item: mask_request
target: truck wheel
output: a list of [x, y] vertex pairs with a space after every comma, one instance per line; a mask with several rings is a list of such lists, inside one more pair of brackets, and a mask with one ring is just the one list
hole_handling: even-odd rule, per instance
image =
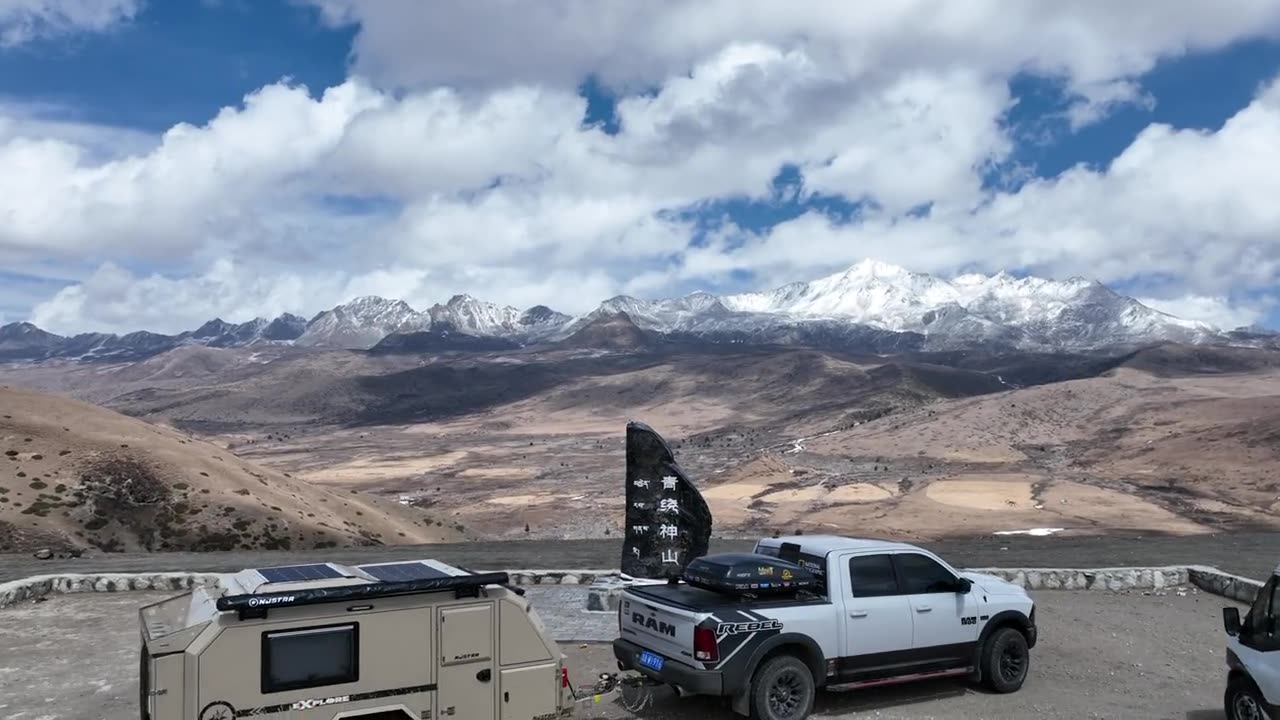
[[1001, 627], [991, 634], [984, 647], [982, 658], [982, 673], [986, 686], [997, 693], [1009, 693], [1019, 690], [1026, 678], [1030, 659], [1026, 638], [1017, 629], [1010, 627]]
[[753, 675], [751, 693], [751, 717], [757, 720], [800, 720], [807, 717], [812, 709], [816, 692], [815, 683], [810, 670], [804, 662], [792, 655], [780, 655], [765, 662]]
[[1247, 678], [1238, 676], [1229, 681], [1224, 698], [1225, 712], [1228, 720], [1270, 720], [1266, 710], [1266, 703], [1253, 683]]

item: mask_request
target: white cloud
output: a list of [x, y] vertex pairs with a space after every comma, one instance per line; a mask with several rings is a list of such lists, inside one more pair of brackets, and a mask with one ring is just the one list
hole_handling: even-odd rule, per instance
[[0, 145], [0, 217], [5, 221], [0, 233], [0, 262], [7, 252], [78, 255], [104, 251], [115, 257], [183, 257], [208, 241], [233, 235], [245, 225], [260, 221], [254, 211], [270, 215], [254, 202], [271, 193], [274, 202], [293, 203], [297, 177], [314, 171], [320, 159], [333, 151], [353, 115], [383, 100], [380, 95], [355, 82], [329, 89], [315, 102], [304, 89], [271, 84], [248, 97], [243, 110], [225, 109], [203, 127], [180, 124], [166, 132], [151, 152], [96, 163], [81, 145], [51, 134], [40, 138], [15, 133]]
[[[983, 173], [1008, 160], [1014, 143], [1001, 124], [1011, 75], [1028, 69], [1060, 76], [1075, 102], [1067, 112], [1074, 128], [1093, 122], [1120, 104], [1150, 101], [1134, 79], [1163, 57], [1277, 32], [1280, 3], [1242, 0], [1229, 11], [1186, 0], [1151, 7], [1132, 3], [766, 2], [762, 0], [699, 0], [422, 3], [409, 0], [314, 0], [332, 23], [359, 23], [351, 80], [313, 92], [283, 82], [266, 86], [209, 120], [196, 117], [156, 138], [48, 119], [49, 114], [0, 103], [0, 267], [45, 260], [98, 271], [40, 305], [33, 316], [53, 329], [185, 329], [218, 314], [231, 321], [288, 311], [308, 315], [359, 294], [398, 296], [421, 308], [461, 291], [495, 301], [582, 311], [616, 292], [659, 294], [700, 283], [723, 284], [733, 270], [751, 270], [765, 284], [808, 278], [868, 256], [931, 272], [1014, 268], [1124, 282], [1150, 274], [1175, 279], [1160, 297], [1210, 298], [1216, 305], [1187, 301], [1182, 308], [1228, 319], [1254, 312], [1217, 299], [1280, 281], [1280, 175], [1280, 91], [1271, 85], [1216, 134], [1151, 126], [1107, 169], [1078, 168], [1005, 194], [982, 189]], [[688, 248], [692, 225], [671, 212], [726, 196], [768, 196], [770, 181], [785, 164], [800, 168], [804, 183], [787, 190], [875, 201], [852, 225], [813, 212], [758, 235], [723, 226], [702, 247]], [[575, 87], [590, 72], [621, 89], [616, 136], [582, 124], [586, 102]], [[374, 208], [367, 212], [346, 211], [334, 198]], [[904, 214], [931, 203], [925, 218]]]
[[215, 316], [234, 323], [291, 312], [310, 317], [314, 312], [366, 294], [401, 298], [420, 311], [461, 292], [522, 308], [542, 303], [547, 297], [578, 298], [560, 307], [585, 312], [601, 299], [627, 289], [602, 271], [565, 271], [515, 267], [450, 268], [443, 272], [428, 269], [388, 267], [356, 273], [310, 268], [305, 272], [265, 271], [261, 268], [220, 258], [199, 274], [176, 278], [157, 274], [137, 275], [112, 263], [105, 264], [85, 281], [62, 289], [33, 308], [30, 321], [52, 332], [67, 334], [85, 331], [128, 332], [139, 329], [170, 333], [192, 329]]
[[1140, 302], [1157, 310], [1179, 317], [1203, 321], [1220, 328], [1231, 329], [1252, 325], [1266, 318], [1269, 308], [1275, 305], [1274, 300], [1269, 300], [1263, 305], [1252, 304], [1244, 305], [1233, 303], [1228, 298], [1220, 296], [1215, 297], [1194, 295], [1170, 298], [1139, 298]]
[[4, 0], [0, 5], [0, 49], [19, 45], [38, 38], [53, 37], [80, 32], [101, 32], [132, 19], [140, 9], [142, 0]]
[[355, 47], [355, 70], [384, 83], [417, 87], [441, 84], [504, 86], [515, 82], [574, 87], [588, 72], [624, 86], [658, 85], [732, 43], [756, 43], [788, 49], [807, 47], [822, 64], [858, 77], [876, 77], [920, 70], [942, 71], [958, 66], [1003, 76], [1024, 68], [1065, 75], [1084, 97], [1114, 79], [1136, 76], [1152, 67], [1159, 57], [1221, 46], [1240, 37], [1280, 33], [1280, 6], [1270, 0], [1238, 0], [1214, 4], [1193, 0], [1141, 3], [1024, 1], [1013, 3], [984, 0], [950, 3], [927, 0], [810, 0], [780, 4], [771, 0], [653, 0], [641, 3], [604, 3], [593, 0], [475, 0], [464, 3], [422, 3], [415, 0], [311, 0], [330, 22], [359, 24]]
[[[1116, 284], [1145, 276], [1172, 276], [1188, 294], [1223, 298], [1235, 290], [1270, 287], [1280, 282], [1280, 182], [1274, 170], [1280, 162], [1280, 82], [1272, 82], [1216, 133], [1150, 126], [1105, 170], [1077, 167], [1056, 178], [1031, 181], [1016, 192], [996, 194], [977, 208], [940, 202], [926, 218], [904, 218], [878, 212], [855, 224], [840, 225], [812, 212], [730, 249], [712, 248], [691, 253], [685, 273], [716, 275], [735, 269], [765, 269], [771, 279], [781, 281], [806, 277], [870, 256], [925, 271], [947, 273], [969, 265], [990, 272], [1012, 267], [1062, 277], [1078, 275]], [[1264, 314], [1234, 306], [1229, 312]]]

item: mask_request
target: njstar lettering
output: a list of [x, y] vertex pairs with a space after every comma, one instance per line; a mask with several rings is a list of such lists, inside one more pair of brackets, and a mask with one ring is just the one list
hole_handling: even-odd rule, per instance
[[250, 598], [247, 604], [251, 607], [266, 606], [293, 602], [296, 596], [278, 596], [274, 597]]
[[652, 617], [647, 617], [641, 613], [632, 613], [632, 620], [634, 624], [640, 625], [655, 632], [673, 637], [676, 635], [676, 629], [674, 625], [659, 621]]

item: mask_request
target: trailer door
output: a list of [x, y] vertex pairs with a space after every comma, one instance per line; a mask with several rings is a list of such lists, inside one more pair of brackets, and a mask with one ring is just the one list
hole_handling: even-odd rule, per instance
[[447, 608], [440, 610], [439, 631], [438, 711], [436, 716], [442, 718], [452, 717], [462, 720], [495, 718], [496, 680], [494, 670], [493, 632], [494, 616], [492, 603]]

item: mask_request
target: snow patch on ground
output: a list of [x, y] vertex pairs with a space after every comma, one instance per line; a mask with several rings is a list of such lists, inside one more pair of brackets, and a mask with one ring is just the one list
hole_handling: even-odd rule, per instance
[[996, 531], [992, 534], [999, 535], [1020, 535], [1043, 536], [1050, 536], [1056, 533], [1064, 531], [1064, 528], [1030, 528], [1032, 529], [1018, 530]]

